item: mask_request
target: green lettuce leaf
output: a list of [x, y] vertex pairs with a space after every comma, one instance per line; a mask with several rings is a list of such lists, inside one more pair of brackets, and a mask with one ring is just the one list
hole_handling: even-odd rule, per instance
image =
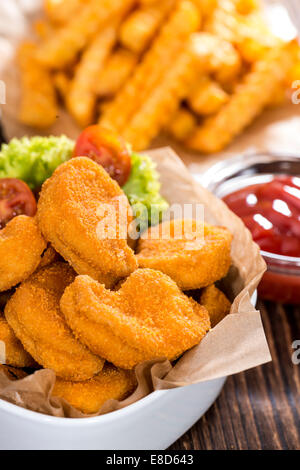
[[158, 224], [161, 221], [163, 213], [167, 210], [169, 206], [166, 200], [160, 194], [161, 185], [159, 179], [159, 175], [156, 169], [156, 166], [152, 159], [147, 156], [135, 153], [132, 153], [132, 168], [130, 177], [123, 189], [133, 209], [134, 215], [138, 222], [138, 229], [142, 232], [150, 226]]
[[62, 163], [71, 158], [74, 147], [74, 142], [65, 136], [57, 137], [35, 137], [31, 138], [25, 137], [21, 139], [12, 139], [9, 144], [2, 144], [0, 155], [0, 178], [17, 178], [24, 181], [33, 189], [40, 187], [46, 179], [50, 177], [56, 168]]

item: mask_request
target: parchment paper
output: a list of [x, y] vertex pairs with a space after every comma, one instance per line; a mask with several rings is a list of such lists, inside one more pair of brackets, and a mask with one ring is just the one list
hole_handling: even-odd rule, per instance
[[[206, 335], [201, 344], [184, 354], [174, 367], [167, 360], [152, 361], [139, 365], [136, 369], [138, 388], [129, 398], [122, 402], [112, 401], [107, 402], [98, 414], [103, 414], [130, 405], [155, 390], [167, 389], [213, 379], [236, 373], [267, 362], [271, 360], [261, 321], [260, 315], [251, 304], [250, 297], [257, 286], [265, 269], [265, 264], [260, 255], [258, 246], [253, 242], [250, 234], [241, 221], [219, 200], [202, 187], [198, 185], [180, 159], [168, 147], [149, 152], [157, 164], [161, 177], [163, 194], [170, 203], [203, 203], [205, 207], [205, 218], [209, 222], [227, 226], [234, 235], [232, 251], [233, 266], [224, 283], [224, 290], [233, 302], [231, 314]], [[288, 105], [281, 108], [268, 110], [239, 138], [222, 154], [207, 156], [187, 152], [184, 148], [162, 136], [154, 142], [153, 147], [160, 147], [167, 144], [174, 147], [193, 174], [197, 174], [221, 159], [228, 158], [234, 154], [258, 150], [268, 151], [300, 152], [300, 106]], [[0, 371], [0, 398], [32, 410], [55, 416], [72, 418], [85, 416], [60, 399], [50, 397], [55, 379], [54, 371], [40, 370], [20, 381], [12, 382]], [[9, 49], [6, 43], [0, 43], [1, 58], [0, 71], [0, 79], [5, 81], [7, 89], [6, 104], [1, 107], [6, 134], [9, 139], [15, 136], [33, 135], [37, 132], [20, 125], [16, 119], [19, 100], [19, 79], [17, 70], [10, 58], [13, 51], [13, 41], [9, 40]], [[76, 138], [80, 130], [72, 120], [64, 111], [60, 109], [55, 126], [43, 134], [63, 134]], [[23, 26], [15, 29], [23, 36], [24, 21]], [[32, 5], [37, 4], [41, 0], [32, 0]], [[37, 11], [33, 6], [29, 13]]]
[[[167, 389], [213, 379], [233, 374], [267, 362], [271, 360], [259, 313], [251, 304], [250, 297], [256, 288], [265, 270], [265, 265], [257, 245], [252, 241], [252, 237], [239, 218], [230, 211], [225, 204], [195, 182], [193, 178], [177, 155], [169, 147], [149, 152], [156, 163], [161, 176], [162, 192], [170, 204], [201, 203], [205, 206], [205, 217], [206, 221], [228, 227], [234, 235], [232, 250], [233, 267], [224, 283], [226, 293], [233, 301], [231, 312], [224, 320], [208, 333], [202, 342], [184, 355], [173, 368], [169, 361], [163, 360], [155, 362], [151, 361], [138, 366], [136, 370], [139, 385], [134, 394], [122, 403], [112, 401], [105, 404], [101, 411], [103, 413], [127, 406], [157, 389]], [[26, 408], [56, 416], [77, 417], [84, 416], [61, 400], [50, 398], [55, 379], [53, 371], [42, 370], [20, 381], [12, 382], [0, 373], [0, 397]]]

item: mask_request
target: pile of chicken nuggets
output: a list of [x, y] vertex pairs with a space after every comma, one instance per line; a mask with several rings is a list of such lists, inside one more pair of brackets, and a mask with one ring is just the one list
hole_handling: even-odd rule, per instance
[[[66, 400], [83, 413], [97, 413], [107, 399], [123, 400], [137, 387], [134, 367], [146, 360], [167, 359], [174, 362], [186, 351], [199, 344], [209, 330], [229, 313], [231, 303], [214, 284], [226, 276], [231, 264], [231, 248], [232, 236], [226, 228], [207, 225], [191, 220], [166, 221], [144, 233], [135, 243], [128, 238], [133, 217], [128, 200], [116, 181], [112, 180], [106, 171], [89, 158], [79, 157], [62, 164], [42, 186], [36, 217], [16, 216], [0, 233], [0, 290], [6, 297], [4, 315], [0, 314], [0, 340], [6, 345], [6, 366], [1, 366], [8, 378], [17, 379], [27, 375], [21, 368], [41, 368], [52, 369], [57, 377], [52, 395]], [[118, 221], [114, 236], [110, 232], [113, 219]], [[178, 239], [174, 234], [184, 227], [182, 238]], [[99, 223], [103, 230], [105, 218], [109, 221], [106, 230], [99, 231]], [[167, 238], [160, 235], [167, 232]]]

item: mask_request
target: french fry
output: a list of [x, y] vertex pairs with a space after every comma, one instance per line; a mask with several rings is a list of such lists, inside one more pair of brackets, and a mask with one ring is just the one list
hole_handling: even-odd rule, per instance
[[218, 6], [213, 13], [204, 26], [204, 30], [221, 39], [223, 39], [236, 46], [243, 59], [247, 62], [252, 63], [263, 58], [266, 52], [271, 48], [279, 46], [282, 41], [271, 33], [266, 23], [260, 10], [254, 10], [250, 15], [240, 15], [237, 11], [236, 4], [238, 0], [223, 0], [218, 2]]
[[235, 0], [236, 9], [238, 13], [243, 15], [247, 15], [253, 12], [253, 11], [261, 9], [261, 4], [260, 0]]
[[156, 5], [160, 3], [160, 0], [139, 0], [138, 3], [143, 6]]
[[197, 9], [193, 3], [189, 1], [183, 0], [177, 2], [175, 10], [161, 30], [149, 51], [145, 55], [142, 61], [136, 68], [134, 73], [117, 95], [111, 104], [107, 108], [100, 120], [100, 124], [105, 127], [112, 128], [121, 133], [132, 117], [142, 105], [148, 96], [157, 86], [170, 68], [172, 68], [177, 59], [177, 55], [183, 50], [192, 32], [198, 30], [200, 23], [200, 17]]
[[120, 29], [120, 40], [121, 44], [136, 53], [140, 53], [145, 50], [163, 21], [165, 17], [171, 10], [175, 3], [175, 0], [161, 0], [158, 4], [142, 7], [136, 10], [125, 20]]
[[[79, 9], [83, 4], [84, 0], [44, 0], [44, 9], [50, 21], [57, 25], [61, 25], [68, 22], [72, 16], [73, 16], [77, 13]], [[90, 0], [85, 0], [86, 3]]]
[[96, 99], [96, 93], [95, 88], [97, 80], [103, 69], [106, 59], [109, 56], [117, 38], [117, 26], [114, 24], [107, 27], [100, 32], [85, 51], [74, 75], [66, 101], [67, 107], [70, 113], [80, 126], [85, 127], [92, 123], [95, 109]]
[[162, 79], [161, 83], [157, 85], [139, 110], [133, 117], [131, 121], [123, 131], [123, 135], [124, 139], [131, 143], [134, 149], [138, 150], [143, 150], [147, 148], [153, 139], [166, 125], [170, 116], [176, 111], [180, 102], [186, 95], [198, 72], [195, 66], [195, 58], [190, 48], [186, 47], [177, 57], [176, 61]]
[[38, 60], [44, 65], [50, 68], [59, 69], [63, 68], [71, 63], [76, 57], [79, 52], [84, 48], [97, 32], [101, 30], [105, 24], [113, 18], [126, 12], [133, 4], [135, 0], [90, 0], [88, 4], [83, 4], [77, 14], [63, 27], [53, 36], [44, 42], [39, 48], [37, 54]]
[[221, 151], [232, 141], [234, 137], [241, 133], [268, 104], [272, 102], [272, 98], [278, 87], [285, 79], [294, 61], [294, 55], [291, 51], [290, 45], [284, 45], [271, 50], [267, 53], [263, 60], [256, 62], [251, 71], [237, 88], [235, 93], [230, 100], [221, 110], [217, 115], [207, 119], [186, 142], [187, 147], [206, 153], [212, 153]]
[[20, 47], [18, 51], [17, 58], [21, 72], [21, 98], [19, 116], [20, 123], [36, 128], [46, 128], [52, 125], [56, 120], [58, 112], [55, 89], [51, 76], [47, 70], [37, 62], [35, 58], [36, 48], [35, 44], [28, 42], [24, 42]]
[[61, 71], [62, 72], [57, 72], [53, 75], [53, 79], [54, 85], [61, 98], [65, 101], [67, 97], [69, 91], [70, 85], [71, 80], [70, 79], [66, 73]]
[[189, 110], [182, 107], [179, 107], [172, 116], [171, 120], [167, 123], [166, 130], [172, 137], [181, 142], [185, 141], [192, 133], [196, 129], [197, 123], [197, 119]]
[[214, 75], [217, 81], [225, 85], [235, 80], [240, 73], [242, 64], [240, 56], [232, 44], [225, 40], [209, 33], [202, 32], [194, 35], [193, 46], [196, 54], [202, 62], [204, 67], [206, 68], [206, 72]]
[[223, 105], [229, 101], [229, 96], [221, 87], [218, 83], [212, 80], [208, 77], [203, 77], [193, 88], [191, 93], [188, 97], [188, 103], [193, 111], [198, 114], [206, 116], [217, 113], [221, 109]]
[[193, 1], [197, 7], [198, 7], [203, 18], [206, 19], [210, 17], [217, 6], [218, 2], [218, 0], [193, 0]]
[[49, 38], [54, 32], [54, 28], [53, 27], [49, 21], [44, 19], [41, 19], [36, 21], [33, 25], [33, 29], [36, 34], [40, 40], [45, 40]]
[[138, 55], [128, 50], [123, 48], [119, 48], [110, 56], [105, 64], [103, 69], [97, 81], [95, 89], [96, 93], [101, 97], [106, 97], [111, 96], [116, 94], [127, 79], [133, 71], [138, 61]]

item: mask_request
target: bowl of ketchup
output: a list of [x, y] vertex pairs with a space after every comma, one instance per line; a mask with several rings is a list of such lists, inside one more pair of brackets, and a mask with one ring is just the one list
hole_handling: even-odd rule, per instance
[[223, 200], [233, 212], [239, 216], [250, 231], [254, 240], [259, 246], [268, 268], [258, 288], [258, 294], [262, 299], [291, 304], [300, 304], [300, 156], [276, 154], [257, 154], [236, 157], [225, 161], [213, 166], [201, 179], [202, 184]]

